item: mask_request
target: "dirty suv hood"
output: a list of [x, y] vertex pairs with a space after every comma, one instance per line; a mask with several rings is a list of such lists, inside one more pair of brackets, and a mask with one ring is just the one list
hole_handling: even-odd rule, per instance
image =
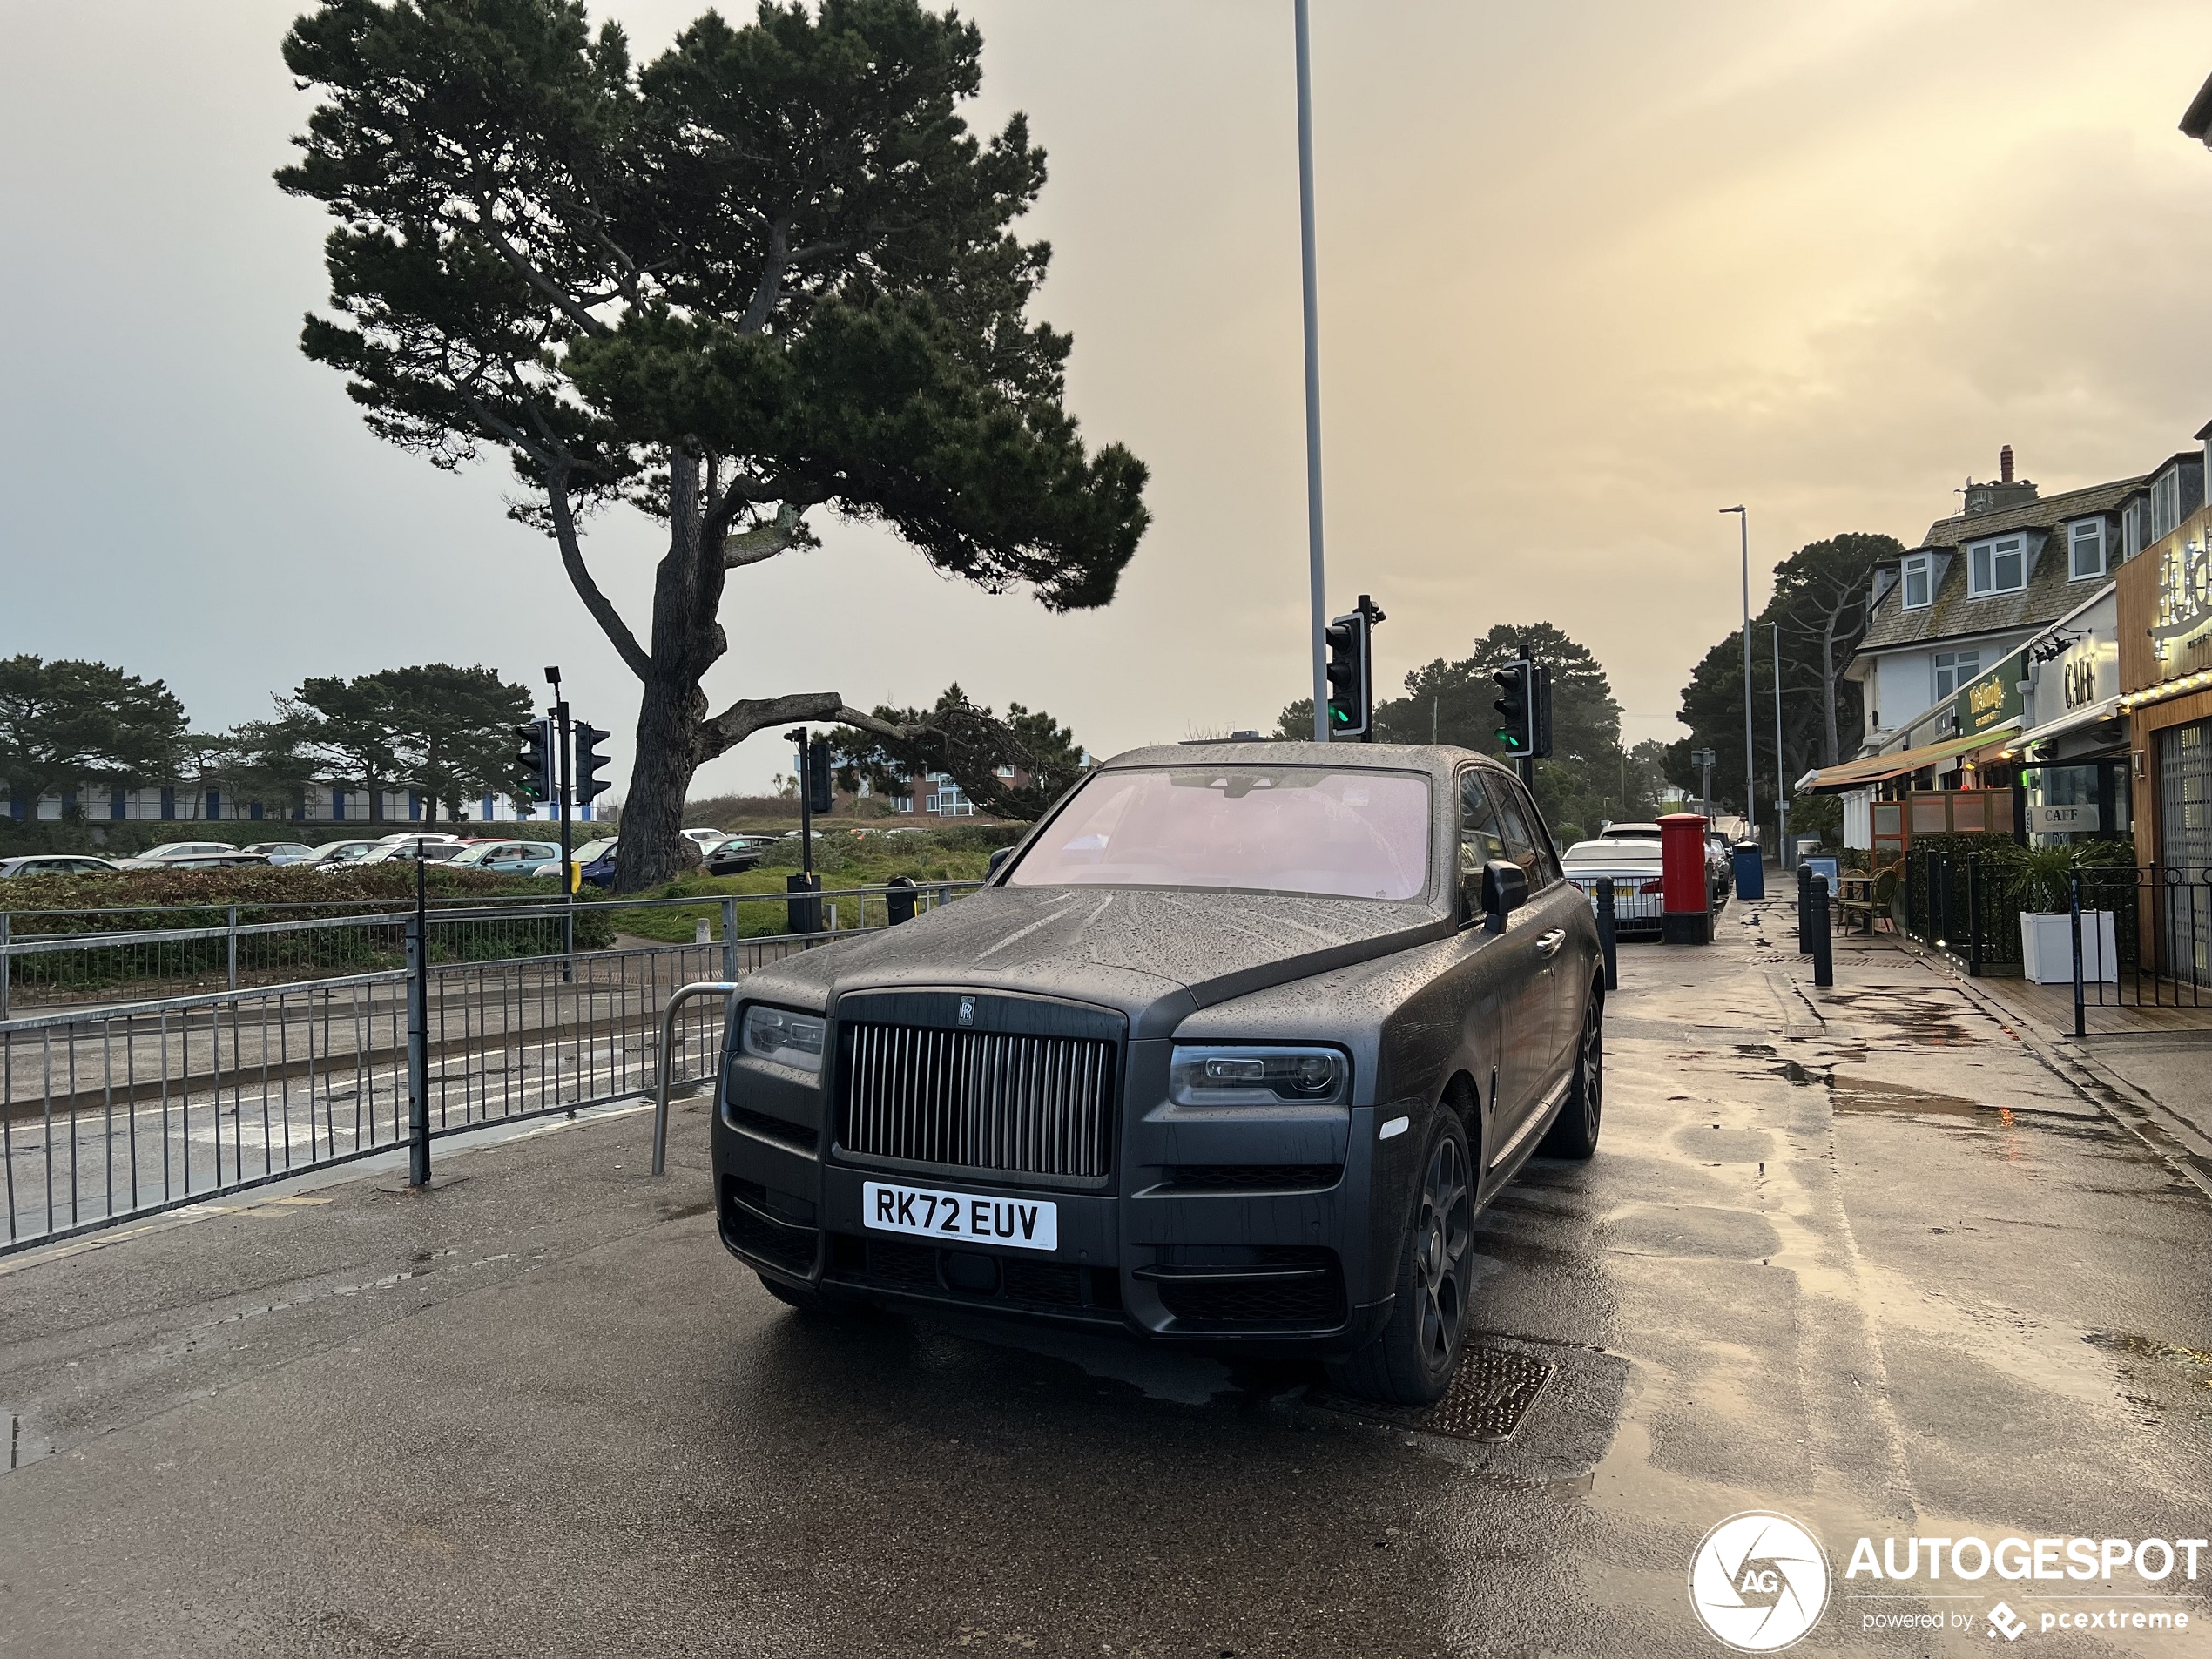
[[906, 924], [778, 962], [747, 978], [749, 992], [772, 997], [779, 988], [823, 1000], [861, 989], [955, 986], [1057, 996], [1120, 1008], [1134, 1019], [1163, 1000], [1184, 1012], [1408, 948], [1453, 932], [1454, 919], [1433, 903], [1164, 889], [1068, 887], [988, 887]]

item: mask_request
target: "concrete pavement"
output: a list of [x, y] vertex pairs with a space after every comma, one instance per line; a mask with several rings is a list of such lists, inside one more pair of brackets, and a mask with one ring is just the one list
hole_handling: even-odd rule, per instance
[[[2212, 1454], [2211, 1202], [2183, 1171], [1940, 970], [1885, 947], [1843, 953], [1831, 993], [1811, 989], [1782, 905], [1735, 905], [1710, 949], [1628, 947], [1610, 1017], [1608, 1120], [1590, 1164], [1538, 1163], [1482, 1221], [1481, 1341], [1556, 1367], [1511, 1441], [1477, 1445], [1330, 1409], [1299, 1367], [1238, 1367], [1106, 1341], [888, 1318], [824, 1321], [786, 1312], [727, 1258], [713, 1237], [699, 1105], [678, 1115], [667, 1181], [649, 1177], [646, 1115], [614, 1116], [449, 1157], [427, 1194], [388, 1171], [330, 1179], [228, 1212], [0, 1263], [0, 1413], [16, 1420], [16, 1469], [0, 1476], [0, 1653], [570, 1653], [1717, 1654], [1684, 1588], [1700, 1536], [1733, 1512], [1773, 1508], [1807, 1524], [1827, 1547], [1832, 1594], [1806, 1652], [2008, 1650], [1983, 1622], [2002, 1595], [2040, 1652], [2204, 1652], [2201, 1633], [2040, 1630], [2103, 1582], [1892, 1582], [1844, 1574], [1858, 1537], [2204, 1537]], [[2175, 1575], [2149, 1589], [2202, 1622], [2208, 1581]], [[1930, 1634], [1866, 1620], [1956, 1613], [1965, 1623]]]

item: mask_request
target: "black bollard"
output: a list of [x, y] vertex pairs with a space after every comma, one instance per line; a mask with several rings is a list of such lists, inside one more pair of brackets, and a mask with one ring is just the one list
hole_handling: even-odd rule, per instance
[[1798, 950], [1800, 954], [1809, 954], [1812, 949], [1810, 918], [1811, 909], [1811, 885], [1814, 873], [1808, 865], [1800, 864], [1797, 868], [1797, 919]]
[[1605, 988], [1609, 991], [1617, 988], [1617, 955], [1615, 887], [1611, 877], [1600, 877], [1595, 888], [1595, 915], [1603, 965]]
[[1815, 986], [1822, 988], [1831, 987], [1833, 983], [1832, 951], [1829, 924], [1829, 902], [1828, 884], [1824, 874], [1814, 874], [1811, 883], [1811, 924], [1813, 930], [1812, 950]]
[[900, 875], [892, 878], [887, 885], [886, 901], [887, 925], [896, 925], [914, 920], [916, 913], [917, 886], [910, 877]]

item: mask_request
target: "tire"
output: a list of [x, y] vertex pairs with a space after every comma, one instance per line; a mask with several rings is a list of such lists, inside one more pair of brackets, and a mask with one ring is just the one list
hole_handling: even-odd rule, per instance
[[1589, 992], [1574, 1061], [1574, 1076], [1568, 1096], [1536, 1150], [1539, 1156], [1578, 1161], [1589, 1159], [1597, 1147], [1601, 1128], [1603, 1080], [1602, 995], [1595, 981]]
[[1456, 1112], [1440, 1109], [1420, 1166], [1421, 1174], [1395, 1282], [1395, 1295], [1389, 1322], [1366, 1345], [1327, 1366], [1332, 1385], [1344, 1393], [1399, 1406], [1428, 1406], [1444, 1396], [1456, 1368], [1467, 1324], [1474, 1209], [1473, 1174], [1467, 1135]]

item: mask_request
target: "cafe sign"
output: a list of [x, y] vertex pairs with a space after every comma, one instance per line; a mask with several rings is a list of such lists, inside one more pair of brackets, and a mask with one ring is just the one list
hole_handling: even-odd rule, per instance
[[2212, 550], [2202, 536], [2165, 553], [2161, 558], [2157, 591], [2157, 619], [2149, 631], [2157, 660], [2169, 671], [2178, 666], [2180, 652], [2212, 628]]
[[1954, 697], [1954, 709], [1958, 734], [1962, 737], [1978, 736], [2020, 718], [2022, 710], [2019, 685], [2026, 672], [2025, 655], [2018, 651], [1959, 690]]

